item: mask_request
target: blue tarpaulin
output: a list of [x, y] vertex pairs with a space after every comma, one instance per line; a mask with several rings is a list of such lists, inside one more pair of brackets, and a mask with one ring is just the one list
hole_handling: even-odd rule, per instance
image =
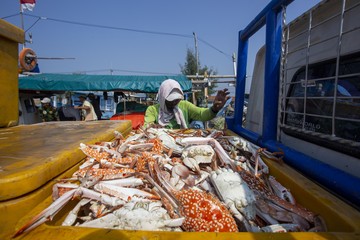
[[155, 76], [111, 75], [91, 75], [69, 74], [44, 74], [46, 73], [20, 77], [19, 78], [19, 89], [22, 90], [55, 91], [111, 91], [118, 90], [136, 92], [153, 93], [157, 93], [159, 87], [162, 82], [167, 79], [173, 79], [178, 81], [184, 92], [191, 91], [192, 85], [190, 80], [184, 75], [159, 75]]

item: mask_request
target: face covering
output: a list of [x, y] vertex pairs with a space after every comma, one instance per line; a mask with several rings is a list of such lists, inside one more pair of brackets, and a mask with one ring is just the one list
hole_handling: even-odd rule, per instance
[[175, 118], [177, 123], [182, 127], [180, 128], [187, 128], [187, 125], [182, 112], [178, 107], [177, 104], [173, 109], [169, 109], [166, 107], [165, 100], [172, 101], [179, 99], [183, 99], [183, 92], [178, 82], [172, 79], [168, 79], [163, 82], [160, 87], [158, 93], [158, 99], [160, 106], [158, 121], [161, 126], [165, 126], [169, 124], [170, 121], [174, 118]]

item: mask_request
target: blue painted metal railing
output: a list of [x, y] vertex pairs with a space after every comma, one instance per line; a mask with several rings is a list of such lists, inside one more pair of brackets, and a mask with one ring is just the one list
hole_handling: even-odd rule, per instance
[[[280, 62], [281, 54], [282, 17], [281, 8], [290, 4], [294, 0], [272, 0], [245, 29], [239, 32], [239, 39], [237, 69], [237, 74], [235, 108], [234, 116], [226, 118], [227, 127], [237, 134], [258, 145], [266, 148], [270, 151], [276, 151], [283, 150], [285, 157], [285, 162], [320, 184], [337, 195], [356, 206], [360, 206], [360, 192], [357, 190], [360, 185], [360, 179], [344, 172], [309, 156], [303, 154], [276, 141], [277, 128]], [[263, 131], [261, 135], [246, 129], [242, 127], [242, 121], [245, 89], [248, 48], [248, 41], [250, 37], [265, 25], [266, 23], [266, 54], [265, 63], [264, 106], [266, 106], [263, 111]]]

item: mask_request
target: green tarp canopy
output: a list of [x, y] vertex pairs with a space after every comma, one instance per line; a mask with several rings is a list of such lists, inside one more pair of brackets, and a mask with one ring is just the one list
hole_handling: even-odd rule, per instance
[[57, 74], [38, 74], [34, 75], [19, 77], [19, 89], [22, 90], [55, 91], [112, 91], [117, 90], [148, 93], [157, 93], [160, 85], [165, 79], [173, 79], [178, 81], [184, 92], [191, 91], [192, 85], [191, 81], [184, 75], [172, 75], [149, 76], [103, 75]]

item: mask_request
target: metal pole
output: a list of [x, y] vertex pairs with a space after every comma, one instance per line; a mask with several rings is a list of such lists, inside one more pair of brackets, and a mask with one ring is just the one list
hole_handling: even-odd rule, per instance
[[236, 56], [234, 52], [232, 56], [233, 63], [234, 77], [236, 80], [236, 70], [237, 72], [236, 67]]
[[[24, 28], [24, 22], [23, 15], [23, 11], [21, 3], [20, 4], [20, 12], [21, 26], [22, 30], [25, 31]], [[23, 44], [23, 50], [26, 46], [26, 39]]]
[[196, 75], [197, 77], [199, 73], [198, 72], [198, 67], [199, 57], [198, 50], [197, 37], [195, 32], [193, 32], [195, 44], [195, 48], [196, 60]]

